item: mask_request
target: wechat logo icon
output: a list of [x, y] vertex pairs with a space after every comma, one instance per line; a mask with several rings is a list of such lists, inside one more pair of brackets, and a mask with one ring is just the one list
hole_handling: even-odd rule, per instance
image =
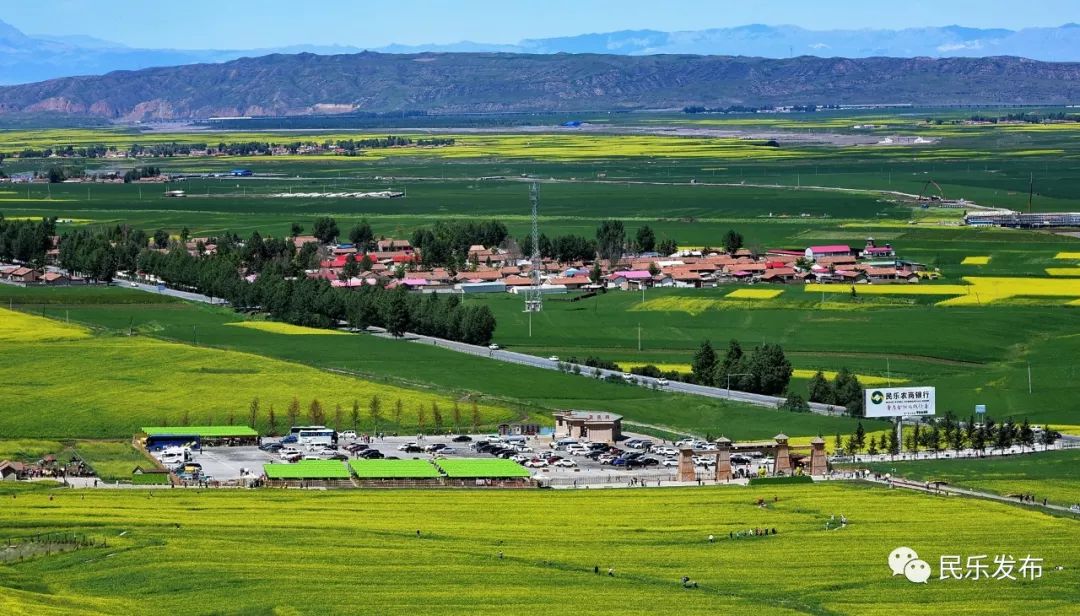
[[894, 576], [903, 574], [910, 582], [926, 584], [931, 575], [931, 567], [927, 562], [920, 559], [915, 551], [907, 547], [899, 547], [892, 551], [888, 558], [888, 564]]
[[881, 404], [884, 400], [884, 394], [880, 391], [874, 391], [871, 395], [871, 402], [875, 404]]

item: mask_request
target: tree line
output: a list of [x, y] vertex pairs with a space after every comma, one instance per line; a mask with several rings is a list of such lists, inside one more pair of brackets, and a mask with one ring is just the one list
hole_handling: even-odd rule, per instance
[[479, 222], [465, 221], [438, 221], [431, 227], [422, 227], [415, 230], [410, 239], [410, 244], [420, 252], [421, 263], [427, 267], [452, 267], [458, 270], [464, 269], [468, 261], [468, 249], [474, 245], [481, 245], [485, 247], [496, 247], [504, 243], [509, 234], [505, 224], [497, 220]]
[[56, 233], [56, 217], [43, 218], [37, 221], [25, 220], [8, 220], [0, 213], [0, 260], [29, 263], [39, 267], [44, 264], [46, 253], [52, 246], [51, 237]]
[[871, 435], [868, 441], [861, 421], [856, 425], [856, 430], [845, 439], [840, 433], [835, 434], [834, 450], [851, 456], [865, 451], [869, 455], [898, 455], [902, 450], [912, 453], [927, 451], [936, 454], [950, 449], [957, 453], [968, 448], [984, 453], [989, 449], [1003, 452], [1014, 446], [1034, 450], [1037, 443], [1049, 448], [1055, 443], [1059, 435], [1049, 425], [1037, 432], [1026, 419], [1019, 425], [1009, 418], [1000, 424], [990, 417], [979, 420], [973, 415], [964, 422], [958, 421], [953, 413], [948, 412], [941, 419], [920, 421], [904, 432], [902, 444], [895, 430], [890, 429], [879, 438]]
[[846, 367], [842, 367], [831, 382], [826, 379], [822, 371], [818, 371], [812, 376], [808, 385], [808, 399], [812, 402], [845, 407], [850, 416], [861, 416], [863, 412], [864, 402], [863, 388], [856, 375], [850, 372]]

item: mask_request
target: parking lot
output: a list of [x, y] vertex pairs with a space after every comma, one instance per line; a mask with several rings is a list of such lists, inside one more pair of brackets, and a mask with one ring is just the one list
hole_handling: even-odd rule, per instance
[[[305, 448], [294, 445], [302, 456], [327, 458], [335, 454], [346, 459], [362, 457], [418, 459], [465, 457], [508, 457], [526, 466], [537, 479], [554, 487], [573, 487], [665, 484], [677, 481], [677, 450], [672, 444], [645, 437], [630, 437], [614, 447], [599, 444], [556, 442], [550, 437], [540, 436], [503, 440], [495, 435], [466, 435], [462, 436], [423, 436], [372, 438], [340, 438], [337, 449], [319, 447]], [[201, 465], [203, 476], [215, 481], [233, 481], [262, 474], [262, 465], [269, 463], [289, 463], [276, 451], [281, 439], [264, 438], [261, 446], [272, 451], [252, 447], [209, 447], [191, 453], [191, 461]], [[733, 470], [737, 475], [749, 476], [772, 463], [768, 458], [744, 458], [733, 454]], [[695, 457], [699, 477], [711, 478], [713, 457], [707, 453]], [[697, 450], [711, 446], [702, 442], [692, 444]]]

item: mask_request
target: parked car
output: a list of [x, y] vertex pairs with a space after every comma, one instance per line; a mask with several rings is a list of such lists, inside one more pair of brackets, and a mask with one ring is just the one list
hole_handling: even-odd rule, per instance
[[678, 461], [673, 458], [667, 458], [661, 461], [661, 465], [665, 467], [678, 467]]
[[571, 459], [561, 459], [555, 462], [555, 466], [567, 468], [572, 468], [577, 466], [576, 462]]
[[397, 448], [396, 449], [400, 451], [405, 451], [410, 447], [416, 447], [418, 443], [414, 442], [408, 442], [397, 446]]
[[334, 453], [327, 456], [324, 456], [323, 459], [331, 460], [346, 461], [350, 458], [347, 455], [339, 453]]
[[552, 355], [547, 358], [549, 361], [558, 362], [560, 361], [558, 356]]
[[421, 447], [414, 444], [412, 445], [406, 445], [403, 450], [401, 447], [397, 448], [405, 453], [424, 453], [424, 449]]
[[501, 349], [499, 345], [495, 343], [492, 343], [487, 347], [491, 350], [497, 350]]
[[259, 445], [259, 449], [266, 452], [271, 453], [276, 453], [280, 451], [283, 447], [282, 443], [274, 442], [262, 443], [264, 444]]
[[547, 461], [542, 459], [533, 459], [525, 462], [524, 465], [529, 468], [544, 468], [548, 466]]
[[446, 445], [442, 443], [435, 443], [422, 448], [426, 452], [437, 452], [442, 449], [446, 447]]
[[436, 452], [441, 455], [450, 454], [456, 454], [458, 449], [449, 446], [445, 446]]
[[473, 440], [470, 436], [466, 435], [458, 435], [452, 438], [452, 442], [460, 443], [469, 442]]
[[354, 440], [358, 438], [358, 436], [356, 432], [352, 430], [347, 430], [339, 434], [339, 438], [344, 439], [350, 440]]
[[381, 459], [385, 457], [381, 452], [375, 449], [370, 449], [359, 452], [357, 455], [358, 458], [365, 459]]

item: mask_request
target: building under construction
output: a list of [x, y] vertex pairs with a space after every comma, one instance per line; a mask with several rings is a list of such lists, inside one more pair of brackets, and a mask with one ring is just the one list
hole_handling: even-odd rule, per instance
[[1080, 212], [1054, 212], [1032, 213], [994, 211], [992, 212], [974, 212], [965, 214], [964, 223], [969, 226], [982, 227], [997, 227], [1030, 229], [1072, 227], [1080, 227]]

